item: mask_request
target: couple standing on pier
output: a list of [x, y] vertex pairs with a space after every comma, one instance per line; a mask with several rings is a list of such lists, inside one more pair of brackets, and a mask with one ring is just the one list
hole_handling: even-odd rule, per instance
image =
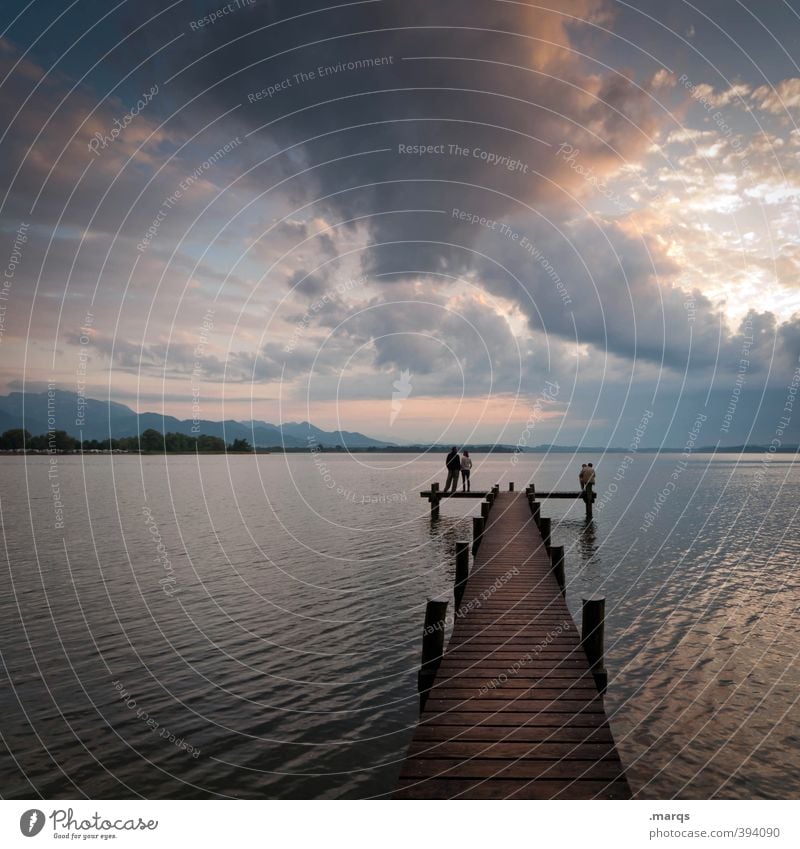
[[455, 445], [448, 454], [446, 460], [446, 466], [448, 474], [446, 483], [444, 489], [445, 493], [449, 491], [456, 492], [458, 487], [459, 473], [461, 474], [462, 482], [462, 491], [470, 491], [470, 474], [472, 466], [472, 461], [466, 449], [460, 457]]
[[592, 463], [582, 464], [581, 470], [579, 474], [579, 481], [581, 488], [581, 497], [584, 502], [593, 501], [594, 499], [593, 489], [596, 481], [596, 475]]

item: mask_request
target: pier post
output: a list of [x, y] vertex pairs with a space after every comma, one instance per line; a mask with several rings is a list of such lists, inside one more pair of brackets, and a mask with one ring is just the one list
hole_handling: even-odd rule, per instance
[[421, 661], [421, 665], [418, 675], [418, 687], [420, 698], [420, 710], [423, 710], [426, 702], [442, 657], [444, 647], [445, 625], [446, 615], [449, 599], [445, 596], [440, 596], [427, 601], [423, 634]]
[[509, 492], [513, 492], [514, 490], [514, 482], [509, 482]]
[[593, 503], [594, 497], [593, 488], [593, 484], [590, 483], [586, 485], [584, 492], [585, 493], [586, 513], [586, 520], [593, 518]]
[[439, 518], [439, 482], [432, 482], [430, 490], [431, 494], [429, 498], [431, 518], [433, 520]]
[[531, 501], [530, 504], [532, 515], [537, 527], [541, 528], [541, 503], [537, 501]]
[[492, 490], [495, 494], [496, 497], [499, 493], [499, 489], [500, 490], [499, 484], [495, 484], [494, 486], [493, 484]]
[[564, 545], [552, 546], [550, 550], [552, 569], [562, 593], [565, 594], [565, 580], [564, 557]]
[[455, 575], [454, 598], [457, 616], [460, 604], [466, 587], [465, 586], [469, 576], [469, 541], [456, 541], [456, 560]]
[[601, 597], [582, 598], [582, 620], [581, 643], [586, 653], [597, 688], [601, 694], [605, 693], [607, 685], [607, 672], [604, 665], [604, 632], [605, 598]]
[[474, 557], [480, 545], [481, 540], [484, 528], [484, 519], [482, 516], [478, 517], [473, 517], [473, 537], [472, 552]]
[[487, 495], [487, 499], [490, 505], [493, 506], [495, 499], [495, 495], [494, 491], [489, 491]]
[[489, 513], [491, 505], [488, 501], [483, 501], [480, 506], [481, 508], [481, 516], [484, 521], [484, 527], [488, 521]]
[[539, 526], [543, 541], [548, 552], [550, 551], [551, 541], [551, 519], [548, 517], [540, 517]]

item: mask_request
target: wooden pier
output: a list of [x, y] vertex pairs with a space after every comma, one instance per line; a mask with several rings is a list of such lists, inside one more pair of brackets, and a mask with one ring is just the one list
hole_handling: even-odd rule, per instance
[[500, 492], [494, 487], [485, 524], [478, 524], [477, 549], [470, 575], [464, 582], [465, 543], [459, 543], [456, 596], [459, 600], [451, 641], [444, 650], [444, 618], [449, 598], [434, 599], [428, 603], [420, 678], [421, 714], [394, 797], [408, 799], [470, 798], [566, 799], [623, 799], [631, 796], [604, 709], [605, 670], [602, 659], [602, 600], [584, 600], [583, 636], [579, 636], [563, 597], [563, 546], [548, 546], [537, 524], [545, 524], [530, 488], [524, 493]]
[[[461, 491], [457, 490], [451, 491], [441, 491], [438, 484], [434, 483], [431, 489], [420, 492], [420, 496], [429, 499], [432, 519], [438, 517], [440, 501], [446, 498], [470, 499], [475, 498], [490, 499], [499, 492], [499, 486], [495, 485], [491, 490]], [[545, 499], [558, 499], [583, 500], [586, 507], [586, 518], [592, 518], [593, 504], [596, 499], [596, 494], [593, 490], [593, 485], [588, 486], [588, 497], [584, 498], [585, 493], [580, 491], [551, 491], [537, 492], [533, 486], [527, 487], [525, 493], [533, 496], [536, 500]], [[514, 484], [509, 483], [509, 492], [514, 492]]]

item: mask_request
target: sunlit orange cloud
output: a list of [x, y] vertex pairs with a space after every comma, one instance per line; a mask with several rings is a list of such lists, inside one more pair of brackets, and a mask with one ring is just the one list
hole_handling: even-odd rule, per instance
[[[16, 153], [21, 156], [38, 180], [34, 185], [39, 186], [46, 179], [71, 187], [76, 175], [81, 173], [90, 161], [94, 171], [115, 176], [130, 158], [157, 169], [164, 161], [159, 148], [165, 142], [176, 143], [177, 137], [171, 132], [159, 127], [148, 104], [158, 97], [158, 93], [148, 93], [148, 99], [134, 117], [127, 115], [133, 106], [112, 95], [99, 104], [86, 88], [77, 88], [66, 100], [66, 83], [57, 75], [47, 76], [45, 69], [29, 59], [20, 59], [18, 49], [5, 38], [0, 38], [0, 74], [7, 75], [13, 71], [13, 80], [19, 82], [20, 78], [41, 83], [35, 97], [30, 97], [21, 109], [21, 90], [7, 85], [0, 88], [0, 108], [5, 115], [13, 116], [13, 139], [36, 139], [36, 144], [27, 148], [20, 142]], [[89, 145], [96, 135], [107, 137], [106, 146], [92, 154]], [[115, 128], [114, 120], [127, 120], [124, 133]], [[52, 169], [56, 161], [60, 167]], [[116, 137], [111, 141], [112, 131]]]
[[533, 45], [531, 52], [532, 63], [538, 68], [552, 71], [573, 63], [574, 59], [569, 49], [570, 41], [568, 26], [584, 21], [605, 25], [611, 23], [612, 15], [604, 0], [560, 0], [549, 7], [544, 3], [533, 5], [526, 13], [528, 21], [528, 32], [538, 39]]

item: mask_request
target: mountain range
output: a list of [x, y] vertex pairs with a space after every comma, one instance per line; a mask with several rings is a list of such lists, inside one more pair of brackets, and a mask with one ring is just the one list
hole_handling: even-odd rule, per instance
[[[278, 425], [263, 421], [221, 421], [182, 419], [150, 412], [138, 413], [122, 403], [85, 398], [69, 391], [55, 390], [52, 402], [54, 429], [63, 430], [76, 438], [80, 436], [85, 440], [131, 437], [151, 428], [163, 433], [174, 432], [190, 435], [204, 434], [223, 438], [229, 444], [235, 439], [246, 439], [257, 447], [307, 448], [317, 446], [331, 447], [340, 445], [344, 448], [394, 447], [392, 443], [349, 431], [325, 431], [308, 422], [294, 422]], [[0, 398], [0, 433], [13, 428], [24, 428], [34, 435], [48, 432], [48, 393], [13, 392]]]
[[[378, 449], [386, 448], [406, 452], [424, 451], [445, 453], [452, 444], [413, 443], [369, 437], [359, 432], [341, 431], [325, 431], [308, 422], [291, 422], [278, 425], [259, 420], [239, 421], [230, 419], [222, 421], [182, 419], [150, 412], [138, 413], [122, 403], [83, 398], [72, 392], [56, 389], [53, 400], [54, 428], [86, 440], [131, 437], [151, 428], [163, 433], [174, 432], [190, 435], [204, 434], [223, 438], [228, 444], [237, 439], [245, 439], [257, 448], [309, 449], [315, 447], [334, 448], [338, 445], [351, 450]], [[0, 432], [23, 427], [33, 435], [45, 434], [48, 430], [48, 392], [12, 392], [0, 398]], [[539, 444], [522, 448], [524, 453], [576, 453], [599, 456], [605, 453], [626, 453], [629, 449], [618, 447], [597, 447]], [[774, 452], [774, 448], [758, 444], [738, 444], [734, 446], [699, 446], [694, 449], [695, 454], [719, 452], [754, 453]], [[487, 444], [468, 444], [460, 446], [479, 453], [516, 451], [513, 445]], [[639, 453], [680, 453], [683, 448], [641, 447]], [[795, 442], [782, 444], [776, 452], [797, 454], [800, 449]], [[82, 409], [82, 423], [77, 421]]]

